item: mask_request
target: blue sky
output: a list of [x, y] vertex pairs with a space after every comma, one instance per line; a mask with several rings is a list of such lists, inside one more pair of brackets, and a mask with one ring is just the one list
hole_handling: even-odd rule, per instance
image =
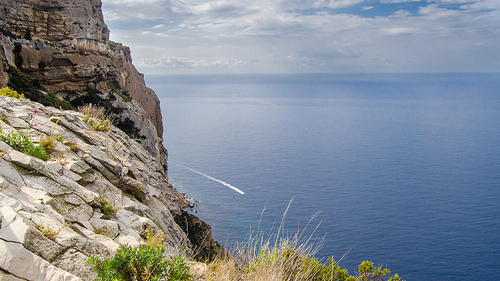
[[257, 0], [102, 0], [105, 20], [111, 32], [111, 40], [123, 43], [131, 48], [134, 62], [138, 69], [146, 74], [153, 73], [177, 74], [190, 73], [278, 73], [327, 72], [500, 72], [500, 0]]

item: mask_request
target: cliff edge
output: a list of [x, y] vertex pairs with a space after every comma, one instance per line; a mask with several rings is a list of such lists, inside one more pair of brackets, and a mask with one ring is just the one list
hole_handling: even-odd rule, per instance
[[154, 156], [162, 159], [166, 169], [167, 152], [161, 144], [163, 132], [162, 118], [158, 98], [152, 89], [146, 87], [143, 77], [133, 66], [129, 48], [109, 40], [109, 31], [103, 19], [100, 0], [83, 1], [79, 0], [52, 0], [48, 1], [34, 0], [0, 0], [0, 20], [1, 40], [0, 55], [3, 65], [0, 70], [0, 87], [9, 83], [9, 66], [14, 66], [23, 73], [38, 81], [46, 90], [60, 99], [68, 100], [74, 106], [90, 103], [101, 105], [114, 115], [116, 126], [138, 141]]
[[[219, 246], [211, 237], [211, 228], [197, 218], [186, 214], [183, 209], [189, 203], [168, 183], [167, 151], [162, 144], [163, 126], [159, 101], [154, 91], [146, 87], [143, 77], [133, 66], [129, 48], [109, 40], [109, 32], [103, 20], [100, 0], [0, 0], [0, 88], [8, 87], [24, 94], [26, 99], [0, 95], [0, 280], [94, 280], [96, 276], [85, 263], [91, 255], [108, 257], [122, 244], [137, 245], [146, 243], [148, 231], [163, 231], [167, 253], [193, 257], [199, 251], [206, 253]], [[103, 130], [92, 125], [85, 112], [75, 109], [90, 104], [106, 109], [108, 119], [115, 120]], [[38, 145], [48, 152], [47, 159], [39, 159], [31, 153]], [[193, 236], [193, 228], [200, 232]]]
[[[96, 278], [85, 263], [91, 255], [110, 256], [121, 244], [138, 245], [145, 242], [147, 231], [163, 230], [167, 250], [172, 253], [190, 256], [192, 246], [186, 234], [173, 218], [182, 214], [182, 197], [168, 182], [163, 172], [162, 163], [152, 156], [136, 141], [114, 126], [110, 126], [108, 130], [97, 130], [84, 121], [86, 116], [78, 111], [56, 109], [24, 99], [0, 96], [0, 280], [92, 280]], [[22, 150], [31, 144], [41, 144], [48, 153], [49, 159], [44, 161]]]

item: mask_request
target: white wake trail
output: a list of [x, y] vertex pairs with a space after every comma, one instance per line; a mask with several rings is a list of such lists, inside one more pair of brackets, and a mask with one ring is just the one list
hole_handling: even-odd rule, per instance
[[246, 193], [244, 192], [238, 188], [224, 181], [213, 177], [201, 172], [186, 166], [182, 165], [179, 165], [195, 173], [205, 177], [208, 178], [208, 179], [223, 185], [243, 195]]

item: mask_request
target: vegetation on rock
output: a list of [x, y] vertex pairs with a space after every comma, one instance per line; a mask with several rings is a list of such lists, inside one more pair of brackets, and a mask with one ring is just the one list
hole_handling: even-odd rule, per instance
[[100, 207], [100, 211], [105, 215], [107, 219], [109, 219], [113, 217], [116, 217], [116, 209], [111, 203], [111, 202], [105, 199], [104, 196], [100, 195], [99, 197]]
[[20, 131], [3, 132], [0, 126], [0, 140], [8, 144], [17, 150], [27, 154], [38, 158], [46, 162], [49, 158], [49, 156], [45, 150], [40, 145], [36, 146], [31, 142], [26, 134]]
[[51, 135], [47, 135], [40, 140], [40, 144], [46, 152], [48, 154], [52, 153], [56, 144], [56, 139]]
[[149, 280], [153, 281], [160, 280], [168, 280], [177, 281], [192, 280], [189, 274], [189, 269], [185, 262], [185, 259], [179, 256], [172, 257], [168, 259], [164, 256], [165, 250], [162, 235], [164, 233], [160, 232], [152, 236], [148, 230], [147, 238], [149, 244], [136, 247], [132, 247], [126, 244], [120, 246], [114, 257], [101, 260], [100, 258], [93, 256], [88, 259], [88, 264], [98, 276], [98, 280], [107, 281], [116, 281], [120, 280], [131, 281], [139, 280], [144, 281]]
[[350, 275], [347, 269], [340, 267], [333, 257], [329, 257], [326, 264], [320, 263], [313, 255], [314, 249], [304, 244], [299, 244], [295, 238], [291, 240], [285, 239], [276, 242], [277, 244], [273, 246], [270, 245], [271, 241], [264, 242], [261, 238], [253, 239], [248, 243], [237, 247], [233, 252], [233, 257], [222, 257], [208, 264], [208, 269], [203, 280], [225, 281], [236, 280], [253, 280], [257, 281], [264, 280], [289, 281], [307, 280], [324, 281], [402, 281], [398, 274], [391, 275], [391, 271], [381, 266], [374, 266], [373, 262], [368, 261], [364, 261], [360, 264], [356, 275]]
[[9, 87], [16, 91], [24, 94], [30, 100], [42, 103], [43, 105], [66, 109], [71, 109], [73, 108], [69, 102], [65, 100], [61, 100], [51, 93], [45, 88], [42, 86], [38, 80], [32, 78], [15, 67], [10, 65], [7, 72], [9, 73], [10, 77], [8, 84]]
[[85, 115], [85, 116], [82, 120], [93, 128], [98, 131], [109, 131], [111, 124], [110, 118], [103, 107], [98, 106], [94, 106], [91, 103], [84, 106], [78, 107], [79, 112]]
[[0, 95], [6, 96], [9, 97], [20, 98], [24, 98], [26, 97], [22, 94], [19, 94], [17, 91], [13, 90], [8, 87], [3, 87], [5, 88], [0, 89]]

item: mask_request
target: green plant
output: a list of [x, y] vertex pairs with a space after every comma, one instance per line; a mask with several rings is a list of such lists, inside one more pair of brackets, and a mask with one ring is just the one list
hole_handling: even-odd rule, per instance
[[44, 161], [48, 161], [49, 157], [47, 153], [42, 146], [38, 145], [39, 146], [35, 146], [29, 139], [27, 135], [22, 132], [18, 131], [12, 131], [4, 133], [0, 126], [0, 140], [1, 140], [8, 144], [15, 149], [24, 153], [31, 155], [40, 159]]
[[12, 89], [18, 92], [24, 93], [25, 97], [33, 101], [39, 102], [46, 106], [50, 106], [58, 108], [60, 107], [64, 109], [74, 109], [68, 101], [59, 99], [55, 95], [51, 93], [44, 87], [40, 83], [40, 81], [32, 78], [15, 67], [10, 65], [7, 71], [9, 74], [10, 78], [7, 85]]
[[188, 273], [189, 270], [183, 257], [174, 257], [168, 260], [164, 256], [165, 247], [159, 246], [151, 247], [144, 245], [133, 247], [126, 245], [121, 245], [114, 257], [102, 260], [95, 256], [89, 257], [88, 263], [91, 268], [97, 275], [99, 280], [106, 281], [125, 280], [129, 281], [136, 280], [146, 281], [147, 280], [157, 281], [162, 279], [176, 281], [192, 280]]
[[107, 219], [114, 217], [116, 217], [116, 212], [117, 212], [116, 208], [112, 206], [111, 202], [105, 199], [103, 195], [100, 195], [99, 197], [100, 207], [100, 211], [105, 215]]
[[60, 135], [59, 136], [58, 135], [56, 139], [58, 139], [56, 140], [62, 143], [64, 140], [64, 136]]
[[103, 107], [95, 106], [91, 104], [86, 104], [88, 105], [78, 107], [79, 112], [85, 115], [85, 116], [82, 120], [93, 128], [98, 131], [109, 131], [111, 124], [110, 120], [112, 118], [108, 115]]
[[9, 97], [13, 97], [18, 99], [20, 98], [24, 98], [26, 97], [22, 94], [18, 94], [17, 91], [13, 90], [12, 89], [8, 87], [3, 87], [5, 88], [0, 89], [0, 95], [6, 96]]
[[25, 31], [24, 39], [28, 40], [32, 40], [31, 31], [31, 30], [28, 26]]
[[36, 228], [41, 231], [44, 236], [49, 239], [53, 241], [54, 241], [57, 235], [58, 235], [62, 228], [61, 228], [57, 231], [53, 231], [53, 230], [47, 227], [47, 228], [41, 225], [36, 225]]

